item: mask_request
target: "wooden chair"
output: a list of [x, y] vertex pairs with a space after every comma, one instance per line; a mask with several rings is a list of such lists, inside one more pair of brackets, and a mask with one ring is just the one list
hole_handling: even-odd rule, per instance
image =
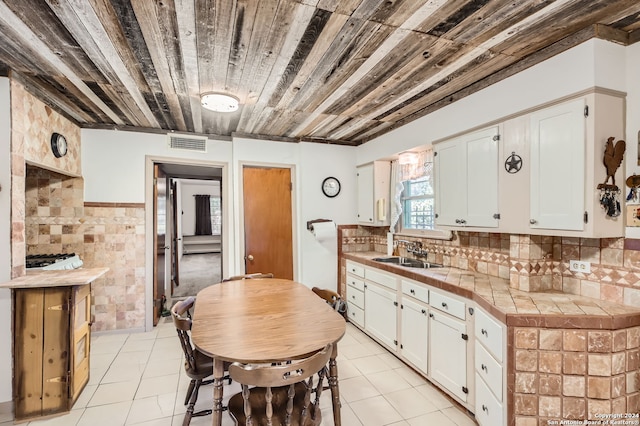
[[[299, 426], [318, 426], [322, 420], [319, 403], [323, 387], [323, 382], [328, 373], [327, 366], [334, 346], [330, 343], [322, 350], [304, 359], [278, 364], [261, 364], [257, 365], [234, 363], [228, 368], [231, 378], [242, 385], [242, 391], [232, 396], [228, 404], [229, 412], [237, 425], [263, 426], [268, 425]], [[317, 373], [317, 382], [314, 386], [314, 379]]]
[[344, 312], [345, 304], [341, 297], [338, 293], [331, 290], [325, 289], [321, 289], [317, 287], [313, 287], [312, 290], [314, 293], [326, 301], [335, 310], [342, 314]]
[[232, 276], [228, 278], [222, 280], [222, 282], [235, 281], [233, 280], [251, 279], [272, 278], [275, 276], [271, 273], [251, 273], [253, 274], [248, 274]]
[[[175, 303], [171, 310], [171, 313], [185, 358], [185, 369], [187, 376], [191, 379], [184, 404], [188, 406], [183, 422], [183, 426], [189, 425], [191, 418], [194, 417], [207, 415], [212, 413], [211, 409], [204, 410], [194, 413], [194, 407], [197, 399], [200, 386], [212, 383], [213, 379], [204, 381], [204, 379], [213, 375], [213, 362], [212, 358], [202, 353], [193, 347], [190, 336], [190, 332], [192, 323], [190, 312], [195, 303], [195, 297], [188, 297], [187, 299]], [[226, 363], [225, 371], [229, 365]]]

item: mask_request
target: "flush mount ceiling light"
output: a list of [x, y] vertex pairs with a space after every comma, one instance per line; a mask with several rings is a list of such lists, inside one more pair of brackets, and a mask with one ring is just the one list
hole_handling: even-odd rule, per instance
[[239, 104], [239, 100], [232, 96], [220, 93], [209, 93], [201, 95], [201, 105], [205, 108], [217, 112], [233, 112], [238, 110]]

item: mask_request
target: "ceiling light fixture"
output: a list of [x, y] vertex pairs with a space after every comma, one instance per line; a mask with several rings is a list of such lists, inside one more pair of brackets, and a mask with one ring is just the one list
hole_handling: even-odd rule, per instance
[[209, 93], [201, 95], [201, 105], [206, 109], [217, 112], [233, 112], [238, 110], [239, 104], [239, 100], [232, 96], [220, 93]]

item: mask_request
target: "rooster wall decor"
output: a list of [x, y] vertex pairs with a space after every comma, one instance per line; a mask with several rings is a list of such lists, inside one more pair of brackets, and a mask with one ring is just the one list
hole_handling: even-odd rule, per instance
[[[614, 137], [609, 137], [606, 142], [603, 160], [603, 163], [606, 169], [607, 176], [603, 184], [598, 185], [598, 189], [606, 189], [617, 190], [618, 188], [615, 183], [615, 174], [622, 162], [626, 148], [626, 144], [624, 140], [619, 140], [614, 144]], [[608, 185], [609, 177], [612, 181], [612, 185]]]
[[[604, 182], [596, 187], [601, 191], [600, 203], [605, 211], [607, 216], [614, 218], [620, 216], [621, 212], [620, 200], [619, 199], [620, 190], [615, 184], [615, 174], [622, 162], [626, 146], [625, 141], [621, 140], [617, 141], [614, 146], [614, 137], [609, 137], [606, 142], [603, 160], [603, 163], [606, 169], [607, 176]], [[612, 184], [608, 184], [609, 178], [612, 180]]]

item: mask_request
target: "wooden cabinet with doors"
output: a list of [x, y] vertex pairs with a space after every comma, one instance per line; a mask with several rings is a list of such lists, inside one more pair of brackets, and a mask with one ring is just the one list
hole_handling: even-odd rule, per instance
[[470, 133], [435, 145], [435, 179], [436, 225], [446, 227], [479, 227], [494, 228], [498, 226], [498, 163], [499, 129], [496, 125], [489, 128]]
[[12, 289], [13, 309], [13, 386], [15, 420], [22, 421], [69, 412], [89, 380], [91, 306], [90, 283], [107, 272], [108, 268], [93, 268], [59, 271], [44, 271], [18, 278], [0, 286]]
[[385, 226], [390, 224], [390, 189], [391, 167], [389, 161], [376, 161], [357, 167], [357, 193], [358, 197], [357, 212], [358, 223], [365, 225], [376, 226]]

